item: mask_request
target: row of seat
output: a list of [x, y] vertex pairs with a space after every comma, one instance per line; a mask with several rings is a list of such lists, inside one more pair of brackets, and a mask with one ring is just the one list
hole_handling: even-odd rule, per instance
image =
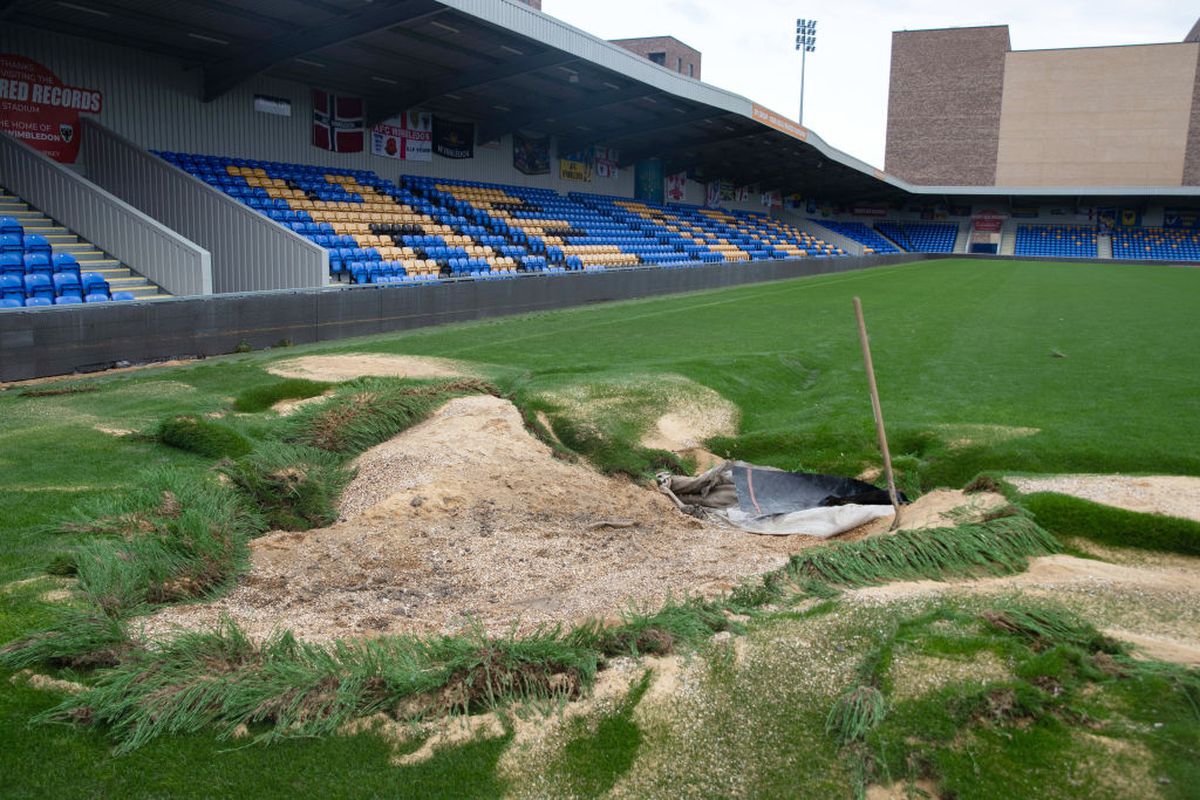
[[1112, 250], [1114, 259], [1136, 259], [1182, 261], [1200, 261], [1200, 231], [1195, 230], [1154, 227], [1145, 228], [1117, 228], [1112, 235]]
[[882, 221], [875, 223], [874, 228], [907, 252], [953, 253], [960, 227], [954, 223], [893, 221]]
[[1043, 225], [1021, 224], [1017, 226], [1013, 254], [1020, 256], [1037, 256], [1093, 258], [1098, 257], [1097, 232], [1095, 226], [1073, 225]]

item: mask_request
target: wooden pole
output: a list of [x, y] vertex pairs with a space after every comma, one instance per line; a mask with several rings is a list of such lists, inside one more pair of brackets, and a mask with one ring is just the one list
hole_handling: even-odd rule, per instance
[[894, 520], [889, 530], [895, 530], [899, 527], [901, 519], [901, 509], [896, 490], [893, 471], [875, 375], [868, 336], [860, 298], [856, 296], [853, 300], [859, 335], [871, 399], [878, 441], [881, 449], [889, 496], [895, 512]]

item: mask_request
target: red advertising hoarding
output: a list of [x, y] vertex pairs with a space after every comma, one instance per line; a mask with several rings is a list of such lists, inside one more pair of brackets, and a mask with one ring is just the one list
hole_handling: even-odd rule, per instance
[[40, 63], [16, 54], [0, 53], [0, 131], [9, 134], [56, 160], [65, 163], [74, 163], [78, 154], [80, 133], [79, 118], [81, 113], [100, 114], [103, 106], [102, 93], [98, 90], [67, 86], [52, 72]]

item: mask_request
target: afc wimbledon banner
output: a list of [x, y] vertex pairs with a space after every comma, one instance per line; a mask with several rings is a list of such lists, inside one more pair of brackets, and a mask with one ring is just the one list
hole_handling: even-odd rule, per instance
[[412, 161], [432, 161], [432, 116], [430, 112], [410, 111], [397, 118], [391, 118], [373, 127], [371, 133], [371, 152], [375, 155]]
[[0, 55], [0, 129], [59, 162], [72, 163], [77, 159], [79, 144], [79, 117], [81, 113], [98, 114], [102, 111], [103, 101], [102, 93], [97, 90], [67, 86], [53, 73], [40, 63], [19, 55], [4, 53]]

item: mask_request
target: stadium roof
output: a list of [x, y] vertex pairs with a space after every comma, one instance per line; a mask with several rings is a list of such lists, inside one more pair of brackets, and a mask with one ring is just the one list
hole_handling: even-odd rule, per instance
[[556, 135], [563, 154], [594, 144], [616, 147], [625, 166], [650, 156], [663, 156], [667, 174], [689, 168], [700, 179], [722, 178], [829, 200], [895, 201], [912, 194], [1011, 196], [1193, 195], [1195, 190], [1177, 187], [1115, 187], [1111, 190], [1062, 187], [922, 187], [908, 184], [826, 144], [819, 136], [741, 96], [686, 77], [514, 0], [77, 0], [69, 3], [40, 0], [0, 0], [0, 22], [13, 22], [179, 58], [203, 70], [205, 100], [215, 99], [258, 73], [364, 96], [373, 122], [414, 106], [477, 122], [481, 142], [518, 130]]

